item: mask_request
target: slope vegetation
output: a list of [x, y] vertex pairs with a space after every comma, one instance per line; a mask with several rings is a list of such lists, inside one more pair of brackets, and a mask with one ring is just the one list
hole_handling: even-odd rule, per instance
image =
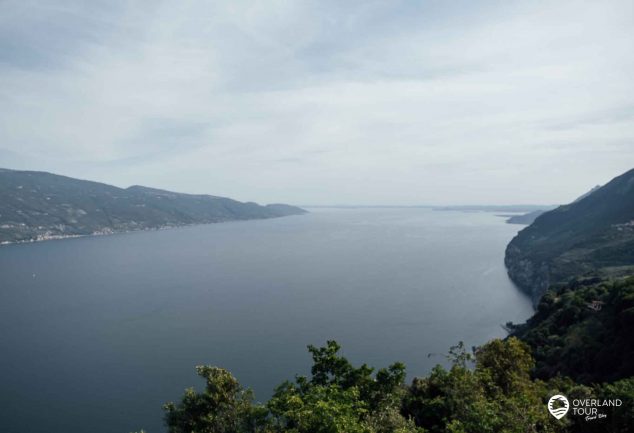
[[529, 226], [522, 230], [509, 244], [506, 250], [505, 262], [511, 279], [519, 286], [531, 294], [535, 304], [551, 284], [566, 282], [575, 276], [592, 275], [613, 277], [632, 273], [634, 262], [634, 170], [630, 170], [584, 197], [570, 204], [562, 206], [541, 215]]
[[70, 236], [107, 233], [226, 221], [271, 218], [306, 213], [302, 208], [285, 205], [273, 205], [261, 206], [255, 203], [245, 203], [226, 198], [207, 195], [191, 195], [137, 186], [124, 189], [100, 183], [75, 179], [43, 172], [19, 171], [0, 169], [0, 243], [42, 240]]

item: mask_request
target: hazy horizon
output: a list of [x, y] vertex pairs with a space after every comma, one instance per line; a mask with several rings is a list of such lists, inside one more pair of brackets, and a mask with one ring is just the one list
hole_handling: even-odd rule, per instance
[[136, 184], [180, 192], [219, 195], [245, 201], [314, 205], [493, 205], [566, 203], [634, 167], [634, 4], [625, 0], [589, 3], [577, 1], [537, 2], [520, 1], [442, 2], [270, 2], [266, 3], [206, 2], [41, 1], [8, 1], [0, 3], [0, 168], [43, 171], [125, 187]]
[[[478, 208], [483, 208], [487, 207], [494, 208], [510, 208], [514, 207], [521, 208], [542, 208], [556, 206], [560, 204], [567, 204], [567, 202], [563, 203], [511, 203], [507, 204], [485, 203], [473, 203], [469, 204], [459, 203], [449, 203], [445, 204], [423, 203], [406, 204], [360, 203], [284, 203], [302, 207], [325, 208], [403, 208]], [[16, 169], [5, 167], [0, 167], [0, 170], [25, 171], [30, 172], [46, 173], [66, 177], [71, 177], [60, 173], [56, 173], [40, 170]], [[125, 186], [113, 185], [106, 183], [105, 184], [124, 189], [139, 186], [153, 188], [152, 186], [139, 183]], [[228, 198], [234, 198], [216, 194], [201, 192], [203, 193], [189, 193], [181, 191], [167, 190], [176, 193], [210, 195]], [[91, 179], [75, 178], [83, 181], [96, 182]], [[270, 203], [262, 202], [258, 204], [274, 204]]]

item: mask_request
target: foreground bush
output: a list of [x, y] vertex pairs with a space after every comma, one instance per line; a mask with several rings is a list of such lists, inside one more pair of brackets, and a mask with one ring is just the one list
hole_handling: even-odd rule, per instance
[[[320, 348], [309, 346], [313, 361], [310, 378], [301, 376], [278, 386], [267, 404], [254, 404], [251, 391], [243, 388], [229, 372], [221, 368], [205, 366], [197, 367], [197, 372], [207, 382], [204, 391], [198, 393], [193, 389], [187, 389], [179, 404], [169, 403], [165, 405], [165, 421], [170, 433], [441, 433], [514, 433], [579, 431], [571, 419], [556, 420], [546, 412], [546, 400], [553, 390], [564, 390], [572, 395], [590, 396], [597, 392], [617, 394], [633, 400], [633, 387], [631, 379], [595, 389], [576, 384], [570, 379], [556, 378], [549, 382], [531, 379], [531, 372], [535, 364], [527, 345], [513, 336], [505, 340], [494, 340], [471, 353], [461, 344], [451, 349], [449, 357], [451, 364], [449, 370], [437, 365], [427, 377], [414, 379], [411, 385], [405, 385], [405, 365], [397, 363], [377, 371], [366, 365], [356, 367], [339, 354], [340, 346], [332, 340]], [[632, 413], [625, 409], [610, 424], [625, 433], [631, 426]], [[583, 427], [585, 431], [603, 431], [604, 424]]]

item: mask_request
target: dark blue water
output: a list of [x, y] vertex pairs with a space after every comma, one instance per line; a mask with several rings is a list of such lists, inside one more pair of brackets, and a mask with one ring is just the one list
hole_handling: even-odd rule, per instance
[[198, 364], [213, 364], [230, 369], [244, 385], [254, 388], [257, 398], [266, 400], [277, 383], [310, 370], [310, 359], [304, 346], [335, 339], [342, 343], [346, 357], [380, 367], [399, 360], [407, 364], [410, 377], [424, 374], [444, 358], [427, 354], [443, 353], [460, 339], [473, 346], [504, 333], [500, 325], [508, 321], [522, 321], [531, 314], [531, 303], [508, 281], [503, 264], [503, 250], [518, 228], [489, 213], [440, 212], [424, 209], [314, 209], [308, 215], [258, 221], [240, 222], [0, 247], [0, 430], [5, 433], [129, 432], [144, 428], [151, 433], [163, 432], [161, 404], [178, 399], [186, 387], [200, 384], [192, 368]]

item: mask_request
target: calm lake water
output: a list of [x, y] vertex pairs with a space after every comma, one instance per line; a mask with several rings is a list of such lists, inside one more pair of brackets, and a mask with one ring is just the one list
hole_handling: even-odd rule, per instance
[[406, 363], [410, 377], [426, 374], [442, 357], [449, 347], [461, 340], [471, 347], [504, 334], [501, 323], [524, 320], [532, 314], [531, 303], [507, 278], [503, 263], [504, 247], [521, 226], [509, 225], [493, 214], [435, 211], [427, 209], [311, 209], [311, 214], [268, 220], [240, 222], [0, 247], [0, 430], [4, 433], [132, 432], [143, 428], [152, 433], [163, 432], [161, 404], [178, 399], [186, 387], [199, 384], [193, 366], [208, 363], [230, 369], [244, 385], [253, 388], [258, 399], [267, 400], [275, 385], [297, 373], [306, 374], [311, 366], [306, 344], [322, 345], [328, 339], [337, 339], [351, 360], [381, 367], [398, 360]]

